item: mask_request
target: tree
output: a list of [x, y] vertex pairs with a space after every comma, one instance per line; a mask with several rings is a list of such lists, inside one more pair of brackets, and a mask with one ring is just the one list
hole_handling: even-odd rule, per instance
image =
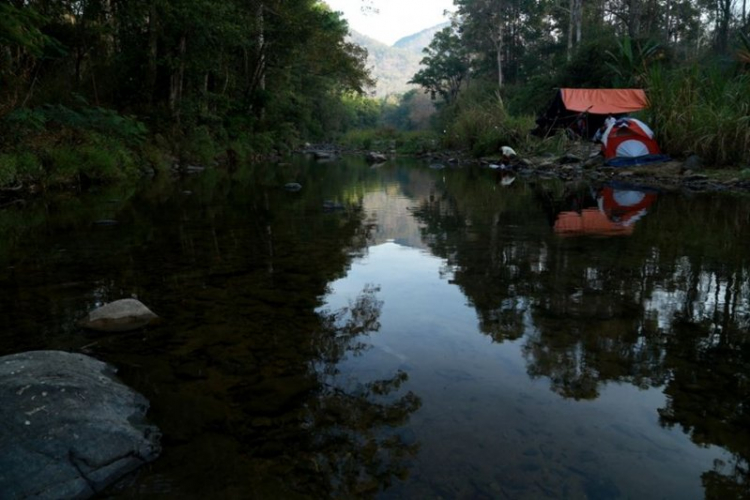
[[465, 38], [481, 41], [486, 40], [490, 41], [495, 53], [497, 84], [500, 89], [504, 83], [503, 61], [507, 19], [510, 3], [487, 0], [457, 0], [458, 13], [463, 19], [462, 30]]
[[461, 87], [469, 73], [469, 58], [460, 38], [456, 26], [452, 25], [436, 33], [430, 45], [423, 51], [426, 55], [420, 63], [426, 67], [417, 72], [409, 83], [420, 85], [434, 97], [438, 93], [447, 104], [453, 102], [459, 94]]

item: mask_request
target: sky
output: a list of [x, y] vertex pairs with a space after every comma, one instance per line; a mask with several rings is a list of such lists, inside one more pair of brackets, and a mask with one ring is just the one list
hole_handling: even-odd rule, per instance
[[[453, 10], [452, 0], [324, 0], [333, 10], [342, 12], [349, 23], [350, 28], [377, 40], [390, 45], [402, 37], [413, 34], [449, 20], [442, 15], [446, 9]], [[373, 6], [378, 12], [363, 12], [362, 6]]]

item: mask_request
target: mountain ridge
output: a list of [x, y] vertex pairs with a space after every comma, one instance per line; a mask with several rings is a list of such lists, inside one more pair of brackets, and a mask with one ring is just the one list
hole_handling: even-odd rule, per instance
[[367, 64], [377, 81], [374, 91], [374, 97], [384, 97], [390, 94], [401, 94], [418, 87], [407, 83], [419, 70], [420, 62], [423, 57], [422, 51], [431, 41], [434, 34], [449, 23], [442, 23], [437, 25], [403, 37], [390, 46], [375, 39], [354, 30], [350, 30], [349, 41], [368, 49], [368, 60]]

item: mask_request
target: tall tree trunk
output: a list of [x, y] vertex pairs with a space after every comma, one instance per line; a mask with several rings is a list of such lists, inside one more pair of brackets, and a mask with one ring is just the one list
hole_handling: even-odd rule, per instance
[[177, 67], [172, 70], [170, 81], [170, 85], [169, 106], [175, 118], [179, 121], [180, 104], [182, 99], [183, 91], [184, 74], [185, 66], [186, 40], [186, 35], [182, 33], [178, 47], [178, 62]]
[[717, 52], [724, 55], [727, 51], [729, 46], [729, 29], [732, 13], [732, 0], [718, 0], [717, 33]]
[[252, 97], [256, 90], [265, 90], [266, 86], [265, 25], [265, 6], [264, 2], [260, 2], [257, 8], [256, 15], [256, 65], [248, 83], [248, 95], [251, 99], [249, 113], [255, 113], [259, 118], [263, 118], [265, 111], [261, 105], [254, 109]]
[[504, 45], [504, 27], [499, 19], [495, 27], [494, 42], [497, 54], [496, 56], [497, 72], [497, 78], [498, 88], [502, 88], [504, 84], [503, 59]]
[[258, 44], [258, 58], [260, 66], [262, 70], [259, 76], [259, 82], [258, 87], [261, 91], [266, 89], [265, 53], [265, 19], [264, 15], [265, 5], [262, 1], [258, 8], [257, 14]]
[[497, 56], [496, 60], [497, 66], [497, 78], [498, 88], [502, 88], [504, 83], [503, 78], [503, 53], [502, 42], [498, 42], [497, 47]]
[[629, 8], [628, 17], [628, 35], [632, 40], [636, 40], [640, 37], [641, 9], [642, 7], [641, 0], [629, 0], [628, 3]]
[[582, 11], [583, 5], [582, 0], [570, 0], [569, 19], [567, 50], [567, 59], [569, 62], [572, 58], [574, 47], [580, 44], [582, 36]]
[[157, 75], [158, 39], [158, 19], [157, 0], [151, 0], [149, 8], [148, 31], [148, 41], [147, 68], [145, 82], [145, 87], [149, 104], [153, 104], [155, 97], [155, 91]]
[[204, 75], [202, 83], [201, 96], [200, 108], [202, 113], [207, 114], [209, 107], [208, 109], [209, 100], [208, 102], [209, 82], [210, 75], [207, 71]]
[[567, 46], [566, 59], [569, 63], [572, 59], [573, 49], [574, 27], [574, 17], [573, 8], [572, 4], [574, 0], [571, 0], [571, 3], [569, 11], [569, 24], [567, 36]]

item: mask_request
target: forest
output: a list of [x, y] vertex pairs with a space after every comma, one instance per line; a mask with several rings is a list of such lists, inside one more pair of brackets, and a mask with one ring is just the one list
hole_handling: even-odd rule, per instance
[[[395, 138], [402, 152], [419, 152], [431, 147], [466, 150], [477, 156], [492, 154], [504, 143], [527, 151], [540, 147], [528, 134], [535, 115], [549, 99], [555, 87], [636, 87], [646, 89], [652, 104], [645, 117], [655, 130], [664, 149], [674, 155], [698, 154], [712, 165], [744, 169], [750, 159], [750, 45], [746, 0], [547, 0], [456, 0], [452, 24], [438, 33], [425, 51], [422, 67], [411, 80], [422, 89], [382, 100], [369, 97], [374, 83], [367, 66], [367, 51], [350, 40], [346, 19], [319, 0], [7, 0], [0, 4], [0, 180], [5, 189], [50, 187], [106, 182], [188, 165], [231, 164], [285, 153], [309, 140], [368, 146], [373, 138]], [[425, 120], [425, 94], [438, 113]], [[428, 129], [403, 136], [397, 129]]]
[[243, 161], [257, 155], [286, 150], [308, 138], [319, 138], [352, 125], [357, 119], [346, 102], [372, 83], [365, 66], [366, 51], [345, 40], [349, 28], [342, 17], [317, 0], [226, 1], [210, 0], [18, 0], [0, 3], [0, 151], [0, 184], [14, 186], [34, 181], [45, 187], [72, 182], [103, 182], [163, 168], [166, 164], [195, 162], [206, 166], [223, 157], [229, 161]]
[[746, 0], [722, 0], [707, 2], [700, 0], [612, 0], [528, 1], [454, 0], [457, 11], [452, 25], [439, 33], [425, 51], [424, 67], [412, 78], [443, 105], [441, 116], [451, 146], [466, 145], [478, 154], [487, 154], [503, 142], [518, 144], [528, 140], [525, 130], [533, 124], [528, 118], [545, 106], [556, 87], [603, 88], [644, 88], [651, 103], [645, 118], [653, 127], [663, 148], [673, 155], [698, 154], [713, 166], [746, 166], [750, 158], [750, 43]]

